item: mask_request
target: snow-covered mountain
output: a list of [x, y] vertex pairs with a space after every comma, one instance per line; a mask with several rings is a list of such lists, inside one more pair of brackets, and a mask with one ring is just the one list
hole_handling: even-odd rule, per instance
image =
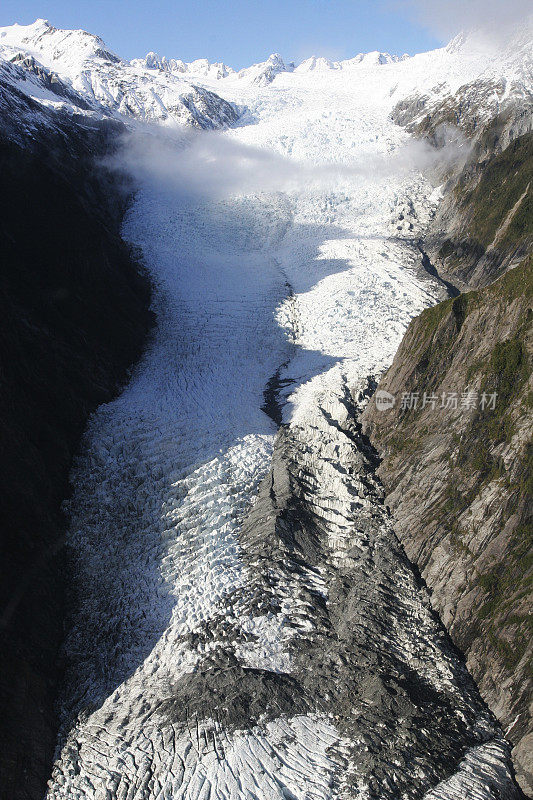
[[[125, 239], [140, 250], [154, 283], [157, 329], [125, 392], [93, 415], [72, 475], [74, 491], [68, 502], [68, 539], [74, 595], [65, 650], [68, 669], [60, 708], [62, 728], [48, 800], [249, 800], [415, 800], [517, 799], [507, 743], [432, 611], [430, 600], [399, 545], [375, 475], [375, 458], [361, 434], [358, 416], [368, 397], [369, 375], [380, 375], [390, 364], [411, 317], [443, 295], [443, 287], [424, 271], [418, 243], [441, 195], [416, 165], [438, 162], [392, 119], [398, 110], [439, 107], [471, 86], [481, 115], [526, 96], [533, 84], [530, 41], [525, 38], [497, 56], [471, 36], [433, 52], [400, 58], [377, 52], [338, 62], [312, 57], [296, 68], [276, 54], [238, 73], [223, 65], [147, 56], [128, 63], [109, 51], [99, 38], [81, 31], [59, 31], [40, 19], [33, 25], [0, 29], [2, 97], [28, 97], [31, 116], [39, 107], [89, 116], [120, 118], [132, 133], [120, 158], [138, 189], [122, 229]], [[197, 136], [140, 134], [137, 120], [226, 130]]]
[[124, 61], [108, 49], [100, 38], [81, 30], [69, 31], [56, 29], [44, 20], [37, 20], [34, 24], [26, 26], [15, 25], [0, 29], [0, 56], [7, 65], [13, 64], [18, 68], [15, 73], [4, 66], [3, 75], [4, 79], [41, 102], [63, 107], [69, 104], [79, 109], [87, 105], [92, 111], [122, 117], [134, 117], [142, 120], [195, 125], [204, 128], [219, 128], [235, 122], [238, 114], [233, 107], [215, 94], [188, 81], [169, 71], [147, 69], [140, 65]]
[[266, 61], [241, 70], [237, 75], [240, 80], [259, 86], [263, 86], [272, 82], [276, 76], [282, 73], [291, 72], [294, 70], [294, 65], [291, 61], [287, 66], [284, 62], [280, 54], [275, 53], [270, 55]]
[[153, 52], [148, 53], [144, 59], [135, 59], [130, 62], [132, 65], [182, 75], [187, 75], [192, 78], [202, 76], [206, 78], [219, 80], [236, 75], [241, 80], [258, 85], [265, 85], [269, 83], [279, 74], [285, 72], [305, 72], [315, 70], [340, 69], [347, 69], [360, 64], [364, 66], [394, 63], [409, 57], [405, 55], [401, 57], [375, 51], [363, 54], [359, 54], [351, 59], [334, 62], [325, 58], [313, 56], [303, 61], [297, 68], [293, 62], [285, 63], [281, 55], [277, 53], [271, 54], [267, 60], [237, 71], [222, 63], [211, 63], [206, 59], [199, 59], [188, 63], [177, 59], [162, 57]]
[[211, 63], [206, 59], [198, 59], [192, 62], [185, 62], [179, 59], [160, 57], [156, 52], [150, 52], [142, 59], [134, 59], [130, 63], [135, 66], [167, 72], [181, 74], [198, 75], [211, 76], [215, 78], [222, 78], [234, 73], [234, 70], [221, 62]]
[[[487, 54], [487, 47], [474, 36], [459, 36], [445, 48], [426, 54], [400, 57], [375, 51], [337, 62], [313, 56], [296, 67], [292, 62], [286, 65], [280, 54], [272, 54], [267, 60], [237, 72], [223, 63], [209, 63], [206, 58], [187, 63], [175, 58], [160, 57], [151, 51], [146, 57], [128, 62], [112, 52], [99, 37], [81, 30], [72, 31], [56, 29], [47, 21], [40, 19], [30, 25], [14, 25], [0, 29], [0, 72], [3, 81], [45, 105], [111, 115], [120, 118], [134, 117], [142, 120], [195, 125], [204, 128], [223, 128], [236, 122], [239, 112], [230, 100], [246, 87], [265, 87], [294, 73], [294, 81], [305, 80], [305, 75], [322, 73], [324, 78], [354, 89], [379, 67], [383, 85], [395, 100], [403, 99], [411, 90], [419, 95], [427, 91], [436, 100], [451, 93], [470, 81], [499, 81], [505, 98], [515, 86], [530, 84], [533, 65], [530, 41], [523, 32], [503, 54]], [[333, 77], [332, 73], [342, 73], [343, 77]]]

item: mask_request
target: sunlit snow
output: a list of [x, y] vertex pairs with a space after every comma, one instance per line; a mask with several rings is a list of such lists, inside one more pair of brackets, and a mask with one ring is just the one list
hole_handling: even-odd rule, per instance
[[[275, 58], [237, 74], [222, 65], [162, 61], [154, 54], [130, 64], [100, 64], [94, 39], [50, 33], [43, 22], [24, 29], [0, 29], [0, 46], [12, 53], [29, 38], [28, 50], [71, 82], [74, 89], [122, 112], [127, 98], [144, 105], [136, 116], [165, 119], [188, 79], [244, 110], [239, 123], [224, 134], [231, 142], [282, 156], [271, 161], [278, 171], [264, 192], [244, 181], [227, 192], [204, 190], [166, 181], [147, 162], [136, 168], [124, 152], [123, 160], [140, 186], [124, 224], [124, 237], [140, 248], [155, 286], [156, 329], [145, 355], [120, 398], [96, 411], [71, 478], [76, 491], [68, 505], [69, 534], [79, 604], [65, 647], [70, 666], [62, 707], [63, 734], [48, 798], [129, 798], [307, 800], [329, 799], [347, 744], [328, 713], [286, 715], [242, 730], [225, 731], [214, 718], [192, 719], [184, 726], [161, 716], [176, 683], [224, 651], [246, 667], [291, 675], [290, 641], [314, 627], [313, 617], [300, 600], [299, 581], [327, 598], [327, 586], [319, 570], [295, 575], [278, 586], [279, 606], [250, 615], [254, 586], [253, 566], [244, 556], [238, 531], [270, 466], [277, 426], [263, 411], [265, 387], [277, 375], [284, 421], [309, 448], [310, 465], [324, 480], [315, 497], [317, 512], [331, 523], [331, 562], [343, 560], [347, 535], [332, 499], [351, 513], [353, 491], [329, 460], [341, 461], [342, 443], [327, 438], [327, 414], [337, 420], [346, 390], [355, 392], [389, 366], [410, 319], [441, 296], [441, 289], [422, 271], [417, 242], [441, 194], [419, 171], [383, 168], [410, 137], [389, 118], [395, 104], [415, 91], [438, 98], [493, 68], [480, 50], [454, 47], [401, 60], [379, 53], [336, 63], [311, 58], [294, 71]], [[403, 628], [396, 634], [404, 655], [436, 685], [447, 683], [462, 691], [441, 652], [426, 601], [412, 594], [409, 612], [425, 632], [434, 662], [418, 663], [416, 633]], [[500, 764], [502, 747], [498, 743], [470, 755], [455, 778], [432, 791], [430, 797], [470, 797], [477, 785], [463, 778], [472, 763]], [[290, 188], [284, 185], [283, 159], [307, 165]], [[410, 207], [409, 224], [399, 225], [400, 212]], [[118, 96], [117, 75], [124, 78], [124, 100]], [[175, 158], [188, 159], [188, 150], [176, 146]], [[376, 169], [353, 169], [366, 162]]]

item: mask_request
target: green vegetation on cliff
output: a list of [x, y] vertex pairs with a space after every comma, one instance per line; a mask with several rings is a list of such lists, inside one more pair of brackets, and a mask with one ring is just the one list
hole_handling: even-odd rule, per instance
[[497, 146], [506, 120], [498, 118], [488, 125], [479, 136], [469, 160], [453, 183], [451, 211], [449, 206], [446, 227], [449, 231], [438, 252], [438, 260], [443, 271], [470, 285], [485, 286], [503, 273], [509, 264], [526, 255], [533, 244], [533, 133], [529, 132], [517, 137], [500, 153]]
[[505, 150], [488, 161], [476, 186], [471, 189], [465, 188], [465, 179], [459, 181], [455, 191], [458, 201], [459, 208], [466, 212], [468, 220], [468, 232], [471, 238], [485, 249], [492, 244], [502, 249], [516, 245], [533, 235], [533, 133], [528, 133], [514, 140]]
[[[533, 442], [531, 436], [533, 428], [533, 256], [528, 256], [486, 288], [471, 291], [427, 309], [411, 323], [393, 363], [378, 387], [400, 397], [406, 393], [427, 393], [440, 399], [435, 409], [420, 402], [413, 408], [403, 408], [399, 402], [392, 411], [378, 412], [371, 404], [365, 415], [371, 437], [384, 459], [380, 469], [408, 556], [417, 563], [432, 590], [432, 597], [455, 642], [471, 660], [470, 667], [487, 699], [493, 700], [502, 685], [507, 686], [505, 699], [496, 702], [507, 709], [501, 721], [507, 726], [518, 719], [512, 734], [516, 742], [530, 730], [531, 668], [533, 565]], [[441, 408], [440, 395], [456, 391], [459, 401], [456, 409]], [[478, 400], [471, 407], [461, 406], [461, 396], [472, 391]], [[480, 401], [483, 395], [495, 400], [483, 406]]]
[[[533, 517], [533, 325], [533, 133], [531, 129], [532, 93], [522, 95], [517, 103], [506, 98], [507, 86], [489, 80], [465, 85], [454, 95], [431, 107], [424, 97], [398, 104], [395, 120], [438, 147], [458, 130], [456, 141], [468, 140], [472, 145], [466, 161], [447, 171], [444, 195], [424, 244], [441, 276], [466, 292], [425, 311], [411, 323], [391, 367], [378, 387], [401, 398], [406, 393], [428, 393], [439, 398], [437, 410], [419, 405], [380, 413], [371, 402], [365, 414], [367, 432], [383, 458], [380, 470], [399, 535], [411, 560], [416, 563], [431, 592], [433, 602], [458, 647], [466, 654], [468, 665], [491, 709], [496, 713], [514, 746], [513, 757], [520, 785], [533, 797], [533, 771], [530, 757], [533, 728], [532, 701]], [[449, 408], [439, 404], [442, 392], [478, 397], [477, 403]], [[479, 402], [482, 396], [496, 398], [488, 404]], [[487, 120], [486, 109], [493, 107], [493, 116]]]

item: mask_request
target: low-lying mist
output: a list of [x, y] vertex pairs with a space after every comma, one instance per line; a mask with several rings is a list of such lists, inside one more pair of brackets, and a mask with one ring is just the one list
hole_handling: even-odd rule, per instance
[[106, 165], [136, 179], [155, 183], [163, 189], [175, 192], [185, 199], [214, 200], [256, 194], [278, 192], [294, 192], [317, 188], [330, 189], [341, 186], [347, 188], [363, 180], [378, 181], [419, 170], [437, 183], [455, 166], [464, 163], [469, 151], [469, 145], [457, 129], [442, 128], [439, 134], [439, 146], [434, 146], [423, 140], [409, 139], [401, 146], [387, 154], [366, 154], [347, 163], [322, 162], [316, 163], [293, 160], [272, 150], [246, 145], [237, 141], [229, 133], [186, 129], [164, 130], [145, 124], [126, 134], [119, 152]]

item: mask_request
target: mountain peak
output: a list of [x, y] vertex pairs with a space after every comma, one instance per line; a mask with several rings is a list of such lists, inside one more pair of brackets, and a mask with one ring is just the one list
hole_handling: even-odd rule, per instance
[[337, 69], [339, 65], [324, 57], [318, 57], [314, 55], [299, 64], [295, 71], [299, 72], [322, 71], [332, 69]]
[[265, 86], [272, 82], [278, 74], [285, 72], [293, 72], [295, 68], [294, 62], [285, 63], [282, 57], [279, 53], [272, 53], [266, 61], [255, 64], [248, 68], [240, 70], [238, 74], [239, 78], [244, 79], [248, 79], [253, 84], [261, 86]]
[[13, 49], [22, 49], [32, 51], [47, 68], [61, 68], [76, 71], [85, 60], [101, 59], [119, 64], [122, 60], [109, 49], [100, 37], [80, 29], [74, 30], [64, 30], [56, 28], [47, 20], [40, 18], [30, 25], [20, 25], [16, 24], [0, 28], [0, 45]]
[[468, 38], [465, 32], [461, 31], [447, 44], [446, 49], [447, 52], [452, 53], [460, 51], [464, 46]]
[[284, 68], [285, 66], [282, 56], [278, 53], [273, 53], [268, 57], [267, 62], [278, 65]]
[[41, 18], [39, 18], [35, 20], [35, 22], [31, 25], [27, 27], [41, 28], [39, 27], [51, 28], [53, 27], [49, 21], [45, 19]]
[[197, 59], [191, 62], [185, 62], [180, 59], [161, 57], [154, 51], [149, 51], [144, 58], [134, 59], [129, 63], [133, 66], [149, 69], [157, 69], [172, 74], [209, 77], [217, 79], [226, 77], [235, 72], [232, 68], [221, 62], [210, 63], [206, 58]]

